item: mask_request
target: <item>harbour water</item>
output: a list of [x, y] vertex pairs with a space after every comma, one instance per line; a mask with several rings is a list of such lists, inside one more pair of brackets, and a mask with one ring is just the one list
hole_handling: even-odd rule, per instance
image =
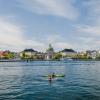
[[[98, 61], [69, 61], [65, 62], [61, 61], [34, 61], [32, 62], [0, 62], [0, 100], [100, 100], [100, 62]], [[47, 75], [53, 72], [57, 74], [65, 74], [65, 77], [58, 77], [54, 79], [50, 82], [47, 77], [42, 77], [45, 75]]]

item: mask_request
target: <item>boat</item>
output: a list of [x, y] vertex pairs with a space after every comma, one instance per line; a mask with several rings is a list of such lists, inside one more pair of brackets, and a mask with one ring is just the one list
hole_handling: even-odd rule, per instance
[[65, 75], [63, 74], [57, 74], [59, 75], [55, 75], [55, 77], [65, 77]]
[[[56, 74], [54, 77], [54, 78], [57, 77], [65, 77], [65, 74]], [[42, 77], [49, 77], [51, 75], [45, 75]]]

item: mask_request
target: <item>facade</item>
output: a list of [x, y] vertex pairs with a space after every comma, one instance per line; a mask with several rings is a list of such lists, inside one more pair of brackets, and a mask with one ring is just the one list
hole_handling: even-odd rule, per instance
[[97, 59], [96, 58], [98, 54], [99, 53], [95, 50], [91, 51], [92, 50], [87, 50], [89, 51], [86, 51], [87, 56], [93, 59]]
[[14, 52], [14, 59], [16, 60], [20, 60], [20, 53], [18, 52]]
[[49, 46], [49, 47], [46, 51], [45, 56], [45, 60], [52, 60], [54, 55], [54, 50], [52, 46], [51, 45], [50, 43]]
[[38, 52], [37, 55], [37, 59], [40, 60], [44, 60], [45, 58], [45, 53]]
[[5, 50], [7, 51], [0, 51], [0, 59], [13, 59], [14, 57], [14, 53], [9, 51], [10, 50]]
[[97, 58], [100, 59], [100, 51], [97, 51]]
[[32, 49], [26, 49], [20, 53], [20, 57], [23, 58], [31, 58], [38, 53], [36, 52], [38, 51], [36, 51]]
[[4, 55], [3, 51], [0, 51], [0, 58], [3, 58], [4, 56]]
[[77, 52], [73, 51], [75, 50], [69, 49], [65, 49], [59, 52], [62, 54], [62, 57], [73, 57], [77, 55]]

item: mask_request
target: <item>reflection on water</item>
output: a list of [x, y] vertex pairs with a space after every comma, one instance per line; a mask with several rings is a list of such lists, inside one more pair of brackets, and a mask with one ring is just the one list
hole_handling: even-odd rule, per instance
[[[24, 62], [16, 62], [0, 63], [0, 100], [100, 100], [100, 62], [98, 61], [99, 62], [85, 61], [87, 62], [81, 61], [73, 61], [67, 62], [53, 61], [47, 62], [49, 61], [35, 61], [33, 62], [28, 62], [30, 63]], [[53, 73], [53, 72], [57, 74], [64, 74], [67, 76], [63, 77], [59, 77], [55, 78], [50, 81], [49, 82], [48, 77], [42, 77], [44, 76]]]

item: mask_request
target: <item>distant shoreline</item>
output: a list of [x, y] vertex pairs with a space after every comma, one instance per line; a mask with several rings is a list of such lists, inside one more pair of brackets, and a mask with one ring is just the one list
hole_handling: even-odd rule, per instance
[[39, 61], [61, 61], [59, 60], [15, 60], [11, 59], [13, 60], [0, 60], [0, 62], [26, 62]]
[[[26, 62], [39, 61], [60, 61], [62, 60], [15, 60], [11, 59], [13, 60], [0, 60], [0, 62]], [[76, 60], [71, 60], [74, 61], [100, 61], [100, 60], [83, 60], [80, 59]], [[61, 61], [63, 62], [71, 62], [67, 60], [66, 61]]]
[[24, 62], [24, 60], [0, 60], [0, 62]]

